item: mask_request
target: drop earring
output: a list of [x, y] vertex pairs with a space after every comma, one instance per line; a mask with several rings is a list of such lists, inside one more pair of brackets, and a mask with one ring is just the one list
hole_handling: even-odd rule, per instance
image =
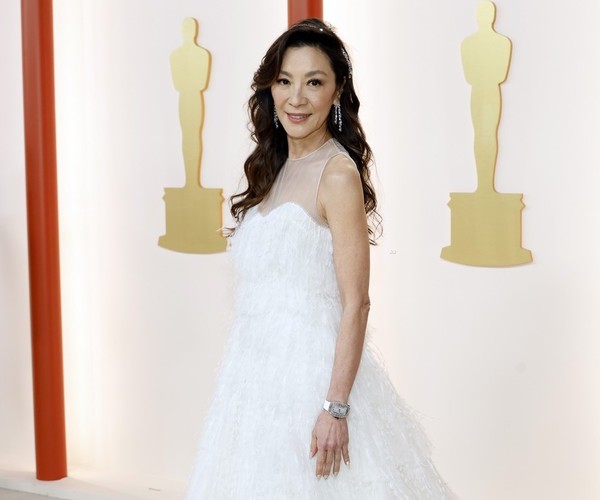
[[333, 110], [334, 114], [333, 121], [334, 125], [337, 125], [339, 133], [340, 132], [342, 131], [342, 118], [341, 105], [338, 103], [336, 103]]
[[278, 129], [279, 127], [279, 119], [275, 107], [274, 110], [273, 115], [273, 119], [275, 126], [275, 128]]

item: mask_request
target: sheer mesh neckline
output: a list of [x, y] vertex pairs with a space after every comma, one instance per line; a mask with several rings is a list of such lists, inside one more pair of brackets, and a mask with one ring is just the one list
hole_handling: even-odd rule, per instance
[[261, 215], [266, 216], [274, 209], [286, 203], [292, 203], [302, 208], [317, 224], [327, 227], [327, 222], [319, 212], [317, 204], [317, 196], [323, 172], [329, 161], [340, 153], [350, 158], [348, 154], [341, 144], [332, 137], [321, 146], [301, 158], [288, 158], [280, 170], [270, 191], [266, 198], [259, 204], [258, 209]]
[[296, 162], [307, 159], [312, 155], [316, 153], [322, 149], [329, 143], [335, 140], [332, 136], [331, 138], [326, 141], [317, 148], [301, 157], [296, 158], [292, 158], [288, 157], [287, 162]]

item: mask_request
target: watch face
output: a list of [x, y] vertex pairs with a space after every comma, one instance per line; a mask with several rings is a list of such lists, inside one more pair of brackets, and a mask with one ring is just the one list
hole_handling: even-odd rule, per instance
[[348, 410], [349, 409], [348, 405], [346, 405], [342, 403], [337, 402], [333, 402], [330, 408], [331, 412], [336, 416], [343, 417], [347, 416]]

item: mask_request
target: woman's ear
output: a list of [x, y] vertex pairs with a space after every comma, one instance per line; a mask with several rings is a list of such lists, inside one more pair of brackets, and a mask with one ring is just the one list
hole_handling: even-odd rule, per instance
[[340, 100], [346, 83], [346, 77], [344, 77], [344, 78], [338, 89], [337, 93], [337, 97], [338, 101]]

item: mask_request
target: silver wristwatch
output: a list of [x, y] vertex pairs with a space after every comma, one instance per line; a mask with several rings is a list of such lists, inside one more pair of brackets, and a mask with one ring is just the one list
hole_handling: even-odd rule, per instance
[[333, 401], [331, 402], [326, 400], [322, 408], [327, 411], [334, 417], [340, 419], [347, 417], [350, 409], [350, 405], [341, 402]]

